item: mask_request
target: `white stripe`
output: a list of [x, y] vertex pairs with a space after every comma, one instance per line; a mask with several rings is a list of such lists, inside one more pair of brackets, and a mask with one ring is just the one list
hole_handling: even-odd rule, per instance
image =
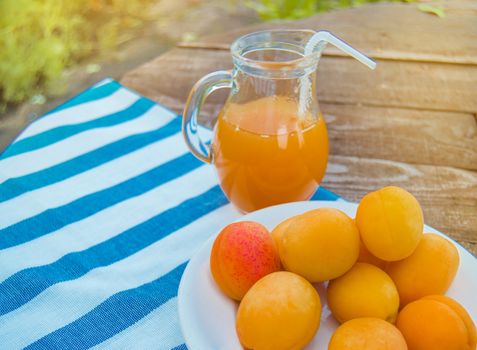
[[33, 123], [16, 139], [20, 140], [40, 133], [53, 128], [68, 125], [72, 125], [85, 122], [99, 118], [125, 109], [141, 98], [140, 96], [129, 91], [123, 88], [120, 88], [109, 96], [89, 102], [87, 102], [49, 114], [37, 120]]
[[[8, 349], [14, 349], [23, 347], [82, 316], [112, 295], [124, 290], [137, 287], [160, 277], [189, 259], [193, 254], [211, 235], [216, 233], [223, 224], [241, 216], [230, 204], [212, 212], [135, 254], [114, 264], [102, 268], [94, 269], [84, 276], [78, 279], [57, 284], [49, 288], [31, 301], [20, 308], [0, 318], [0, 339], [2, 339], [2, 346]], [[196, 195], [212, 185], [212, 181], [202, 178], [195, 186], [192, 195]]]
[[[29, 267], [38, 266], [54, 262], [69, 252], [80, 251], [97, 244], [149, 219], [191, 197], [195, 190], [196, 185], [200, 188], [216, 181], [212, 169], [208, 166], [202, 166], [191, 172], [166, 183], [139, 196], [133, 197], [96, 213], [89, 217], [66, 226], [58, 230], [21, 245], [15, 246], [0, 252], [0, 282], [12, 274]], [[130, 213], [134, 215], [125, 214]]]
[[133, 325], [115, 336], [90, 349], [93, 350], [102, 350], [109, 349], [113, 350], [120, 349], [137, 349], [160, 350], [169, 350], [184, 343], [180, 328], [178, 317], [177, 302], [177, 296], [167, 302]]
[[139, 117], [133, 120], [108, 127], [91, 129], [67, 138], [63, 140], [39, 149], [0, 160], [0, 166], [2, 170], [0, 174], [0, 183], [10, 178], [22, 176], [47, 168], [94, 150], [98, 148], [131, 135], [156, 129], [166, 124], [177, 116], [172, 113], [167, 111], [157, 106], [155, 106]]
[[[73, 201], [77, 199], [113, 186], [143, 173], [186, 153], [187, 149], [180, 133], [176, 134], [126, 155], [74, 176], [57, 183], [25, 193], [8, 201], [0, 203], [0, 229], [4, 228], [31, 217], [51, 208], [55, 208]], [[4, 258], [0, 255], [0, 261]]]
[[106, 84], [113, 81], [113, 79], [111, 78], [106, 78], [102, 80], [92, 86], [94, 88], [96, 88]]

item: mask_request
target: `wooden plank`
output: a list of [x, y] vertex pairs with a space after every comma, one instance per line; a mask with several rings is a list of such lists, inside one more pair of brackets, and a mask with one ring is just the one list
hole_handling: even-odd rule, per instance
[[322, 104], [321, 108], [328, 126], [331, 149], [331, 154], [386, 159], [410, 163], [451, 166], [460, 168], [477, 170], [477, 125], [473, 116], [468, 114], [388, 108], [329, 104]]
[[[332, 103], [360, 104], [364, 105], [436, 110], [477, 113], [477, 66], [430, 63], [419, 63], [395, 61], [381, 61], [374, 72], [352, 59], [336, 57], [323, 57], [318, 68], [317, 93], [321, 102]], [[226, 51], [183, 48], [177, 48], [129, 73], [123, 79], [144, 94], [151, 97], [167, 96], [174, 97], [181, 101], [185, 99], [192, 86], [201, 76], [212, 71], [222, 69], [230, 69], [232, 66], [230, 54]]]
[[[477, 110], [476, 66], [435, 63], [388, 61], [380, 62], [379, 68], [374, 74], [347, 58], [327, 56], [321, 61], [318, 77], [318, 94], [329, 128], [332, 155], [323, 185], [350, 200], [357, 201], [366, 193], [380, 187], [392, 184], [406, 188], [416, 195], [423, 207], [427, 223], [449, 234], [460, 242], [472, 252], [477, 255], [477, 172], [468, 169], [477, 169], [477, 127], [474, 114]], [[190, 88], [203, 75], [214, 70], [231, 68], [230, 54], [222, 50], [196, 49], [183, 49], [174, 50], [125, 76], [122, 82], [128, 86], [180, 113]], [[201, 117], [215, 117], [221, 108], [225, 93], [210, 97]]]
[[321, 60], [318, 75], [318, 95], [321, 101], [407, 108], [464, 112], [475, 113], [477, 109], [477, 66], [472, 66], [432, 63], [418, 63], [399, 61], [381, 61], [376, 71], [371, 71], [356, 61], [346, 58], [325, 57]]
[[[342, 104], [347, 101], [343, 99], [337, 103], [321, 103], [329, 128], [332, 154], [369, 157], [424, 164], [435, 164], [470, 169], [477, 169], [477, 125], [472, 114], [464, 113], [418, 110], [410, 108], [395, 108]], [[208, 72], [222, 68], [230, 68], [231, 64], [225, 56], [218, 59], [207, 50], [175, 49], [165, 55], [126, 75], [121, 81], [126, 85], [180, 113], [192, 85], [202, 76]], [[202, 115], [204, 119], [213, 118], [219, 113], [227, 90], [220, 95], [212, 96], [204, 108]], [[323, 71], [327, 67], [321, 67], [319, 81], [324, 81], [318, 92], [339, 84], [323, 78]], [[359, 90], [362, 85], [358, 84], [352, 90]], [[340, 96], [347, 98], [345, 92], [340, 92]], [[343, 83], [344, 90], [350, 84]], [[372, 98], [371, 90], [366, 93]], [[322, 95], [319, 101], [326, 100]]]
[[474, 0], [435, 0], [430, 2], [431, 5], [439, 6], [443, 8], [446, 16], [473, 16], [477, 15], [477, 2]]
[[466, 246], [475, 256], [477, 253], [477, 173], [475, 172], [439, 166], [425, 165], [412, 165], [393, 161], [365, 158], [338, 156], [331, 156], [323, 186], [356, 203], [368, 192], [391, 184], [403, 187], [415, 195], [423, 207], [425, 222], [429, 225], [449, 235]]
[[[232, 63], [229, 53], [218, 51], [187, 49], [176, 48], [170, 51], [126, 74], [121, 80], [123, 84], [134, 89], [143, 95], [163, 104], [176, 111], [182, 111], [184, 103], [192, 87], [202, 76], [215, 70], [228, 69], [232, 69]], [[224, 94], [229, 93], [224, 91], [222, 94], [220, 92], [209, 98], [204, 109], [205, 114], [219, 112], [210, 110], [211, 106], [222, 101]]]
[[[423, 206], [427, 223], [432, 226], [449, 234], [469, 249], [473, 254], [477, 254], [477, 173], [447, 166], [412, 164], [406, 164], [401, 161], [430, 162], [436, 164], [459, 165], [459, 158], [463, 158], [468, 150], [469, 163], [463, 165], [475, 168], [475, 136], [475, 124], [470, 115], [464, 114], [372, 107], [322, 104], [329, 125], [332, 155], [323, 185], [331, 190], [352, 201], [358, 201], [365, 193], [390, 184], [401, 186], [414, 193]], [[200, 67], [190, 64], [185, 65], [185, 71], [170, 66], [164, 63], [160, 65], [152, 64], [153, 69], [146, 80], [141, 72], [128, 74], [123, 80], [124, 84], [180, 112], [185, 100], [185, 96], [196, 79], [204, 73], [200, 71]], [[221, 105], [220, 98], [215, 98], [213, 103], [209, 104], [209, 113], [217, 113]], [[460, 143], [464, 137], [469, 137], [469, 144], [465, 145]], [[413, 137], [410, 133], [419, 131], [420, 137]], [[387, 157], [402, 161], [378, 159]], [[465, 131], [470, 129], [470, 134], [466, 136]]]
[[[329, 12], [321, 14], [299, 21], [292, 21], [270, 22], [238, 29], [225, 34], [216, 35], [203, 38], [193, 43], [185, 43], [179, 44], [185, 47], [207, 47], [227, 49], [232, 41], [244, 34], [259, 30], [285, 28], [296, 29], [311, 29], [315, 30], [326, 29], [331, 31], [365, 53], [377, 59], [431, 62], [445, 62], [465, 64], [477, 64], [477, 18], [475, 10], [475, 3], [468, 1], [448, 1], [441, 3], [446, 9], [446, 17], [442, 18], [419, 11], [416, 4], [372, 4], [356, 8]], [[331, 47], [325, 51], [325, 55], [338, 56], [345, 55], [340, 51]]]
[[[321, 108], [327, 122], [331, 144], [331, 154], [354, 156], [373, 157], [412, 163], [444, 165], [470, 169], [477, 169], [477, 124], [472, 114], [394, 108], [322, 103]], [[176, 79], [169, 84], [167, 80], [153, 80], [144, 81], [134, 74], [130, 74], [123, 79], [124, 84], [165, 105], [178, 113], [182, 112], [187, 93], [194, 82], [193, 80]], [[202, 114], [202, 122], [210, 127], [223, 104], [224, 96], [215, 95], [209, 100]], [[153, 87], [149, 85], [152, 81], [156, 81]]]

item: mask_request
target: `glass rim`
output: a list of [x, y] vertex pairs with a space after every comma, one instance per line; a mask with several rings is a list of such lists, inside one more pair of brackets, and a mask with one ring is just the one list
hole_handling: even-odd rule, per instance
[[[249, 39], [253, 43], [253, 38], [257, 38], [256, 44], [267, 42], [263, 39], [258, 41], [259, 36], [265, 36], [268, 34], [271, 36], [282, 34], [291, 36], [294, 34], [308, 34], [310, 38], [317, 32], [309, 29], [270, 29], [249, 33], [239, 37], [231, 44], [230, 51], [234, 59], [234, 60], [253, 68], [268, 70], [286, 70], [305, 69], [317, 63], [319, 59], [319, 55], [315, 52], [305, 55], [304, 52], [294, 51], [302, 56], [300, 57], [288, 60], [279, 61], [254, 59], [243, 56], [248, 53], [247, 49], [251, 45], [247, 46], [242, 45]], [[304, 50], [306, 43], [303, 45], [299, 46]], [[261, 49], [265, 50], [266, 46]], [[284, 40], [283, 43], [287, 43]]]

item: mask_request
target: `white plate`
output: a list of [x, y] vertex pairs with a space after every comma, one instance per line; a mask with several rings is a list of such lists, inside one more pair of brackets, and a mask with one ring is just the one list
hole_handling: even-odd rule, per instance
[[[213, 280], [209, 267], [209, 258], [212, 245], [216, 235], [213, 235], [190, 261], [186, 268], [181, 280], [178, 293], [178, 307], [181, 327], [187, 346], [191, 350], [228, 350], [243, 349], [240, 344], [235, 331], [235, 316], [238, 304], [222, 294]], [[290, 203], [266, 208], [241, 217], [238, 221], [253, 220], [261, 223], [270, 230], [286, 218], [313, 209], [321, 207], [330, 207], [342, 210], [351, 217], [355, 217], [357, 204], [341, 201], [309, 201]], [[477, 260], [458, 243], [454, 242], [460, 253], [460, 266], [456, 277], [447, 294], [464, 305], [475, 321], [477, 317]], [[326, 295], [324, 286], [317, 283], [317, 289], [320, 295], [323, 306], [320, 328], [314, 338], [305, 349], [326, 349], [330, 338], [338, 324], [331, 314], [326, 302]], [[432, 232], [446, 236], [426, 225], [425, 232]]]

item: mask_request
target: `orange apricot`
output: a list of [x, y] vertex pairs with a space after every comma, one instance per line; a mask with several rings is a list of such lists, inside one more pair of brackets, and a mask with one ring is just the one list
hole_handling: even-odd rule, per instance
[[389, 322], [393, 323], [397, 315], [399, 304], [399, 298], [397, 290], [392, 280], [384, 271], [373, 265], [365, 263], [356, 263], [349, 271], [342, 276], [329, 282], [327, 293], [328, 305], [334, 317], [341, 323], [355, 318], [368, 317], [380, 318]]
[[398, 315], [396, 325], [403, 335], [407, 343], [410, 350], [476, 350], [470, 347], [468, 331], [465, 323], [458, 313], [444, 303], [435, 300], [425, 299], [421, 299], [410, 303], [405, 306]]
[[241, 300], [245, 294], [255, 282], [267, 274], [280, 270], [280, 260], [273, 240], [267, 229], [262, 225], [255, 222], [245, 221], [230, 224], [221, 231], [215, 240], [212, 249], [210, 259], [210, 268], [215, 281], [222, 291], [231, 298], [237, 300]]
[[335, 331], [328, 346], [328, 350], [406, 350], [408, 349], [404, 338], [400, 331], [393, 325], [379, 318], [357, 318], [348, 321], [339, 326]]
[[291, 217], [281, 222], [272, 230], [271, 234], [277, 247], [277, 249], [280, 249], [281, 241], [284, 234], [289, 226], [299, 215]]
[[476, 326], [471, 317], [463, 306], [453, 299], [449, 297], [442, 295], [433, 295], [422, 298], [422, 300], [434, 300], [445, 304], [451, 308], [457, 313], [464, 322], [468, 332], [468, 343], [470, 349], [477, 349], [477, 331]]
[[393, 280], [399, 292], [401, 307], [411, 302], [427, 295], [436, 294], [444, 294], [447, 290], [452, 282], [457, 272], [459, 264], [459, 256], [458, 251], [454, 245], [448, 240], [443, 237], [436, 234], [424, 234], [415, 251], [408, 257], [400, 261], [392, 262], [387, 266], [386, 271]]
[[245, 348], [257, 350], [298, 350], [303, 348], [314, 336], [320, 325], [321, 305], [319, 295], [313, 286], [304, 278], [291, 272], [281, 271], [267, 275], [254, 284], [244, 297], [239, 306], [236, 322], [236, 330], [240, 341]]
[[379, 258], [386, 261], [395, 261], [403, 259], [410, 256], [417, 246], [422, 236], [424, 223], [422, 210], [417, 200], [413, 195], [401, 188], [393, 186], [389, 186], [367, 194], [363, 197], [358, 207], [356, 218], [356, 222], [363, 242], [370, 253]]
[[378, 258], [370, 253], [360, 239], [360, 248], [359, 255], [357, 261], [357, 262], [368, 263], [373, 265], [379, 268], [384, 270], [388, 262], [385, 261]]
[[356, 261], [359, 253], [359, 233], [352, 219], [340, 210], [329, 208], [321, 208], [295, 217], [282, 234], [279, 246], [279, 252], [282, 263], [286, 270], [299, 274], [311, 282], [320, 282], [335, 278], [343, 274], [351, 268]]

